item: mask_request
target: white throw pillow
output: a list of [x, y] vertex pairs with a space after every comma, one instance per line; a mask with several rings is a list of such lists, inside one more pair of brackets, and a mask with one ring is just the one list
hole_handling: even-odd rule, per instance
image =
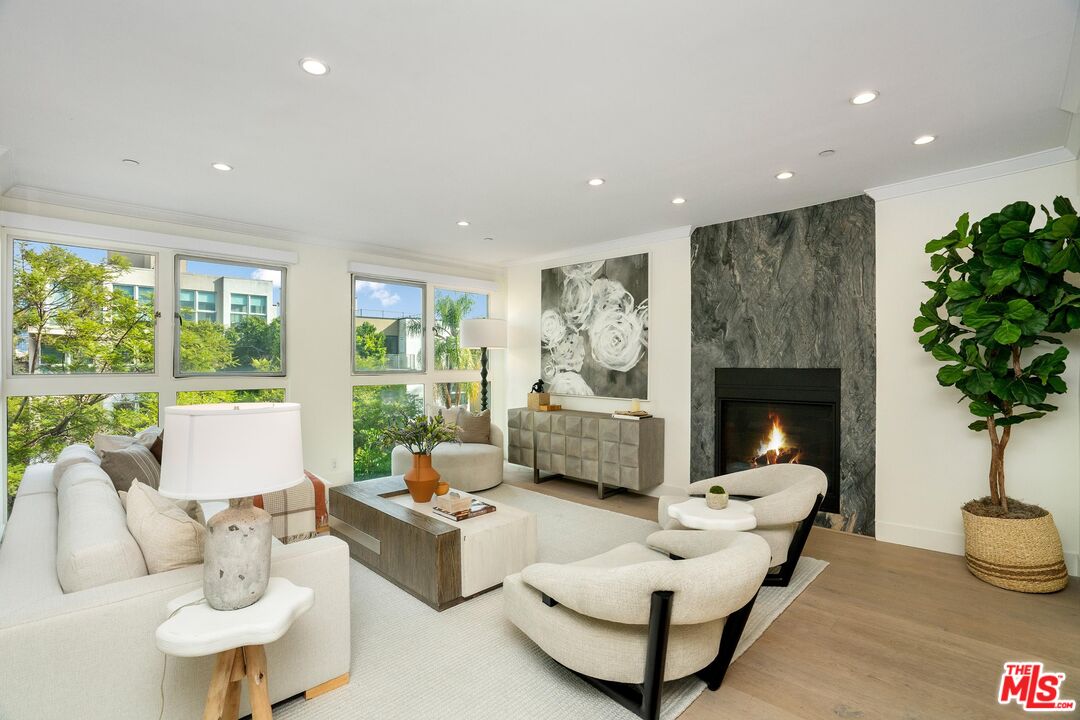
[[127, 526], [141, 550], [149, 572], [153, 574], [201, 563], [206, 531], [204, 525], [191, 517], [172, 500], [161, 496], [155, 489], [136, 480], [131, 485], [126, 495]]
[[123, 449], [137, 443], [149, 449], [162, 433], [162, 427], [152, 426], [132, 436], [99, 433], [94, 436], [93, 448], [97, 455], [101, 456], [105, 453]]
[[89, 445], [78, 443], [66, 447], [61, 451], [55, 462], [53, 470], [53, 480], [54, 486], [58, 487], [60, 480], [68, 469], [74, 465], [81, 463], [90, 463], [96, 465], [100, 465], [100, 458]]

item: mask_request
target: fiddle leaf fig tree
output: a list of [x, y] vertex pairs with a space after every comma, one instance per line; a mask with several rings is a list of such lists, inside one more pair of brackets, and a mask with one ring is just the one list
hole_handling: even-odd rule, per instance
[[963, 214], [950, 233], [925, 245], [936, 278], [924, 283], [932, 294], [921, 306], [913, 326], [925, 351], [943, 364], [936, 373], [939, 384], [958, 388], [976, 420], [969, 425], [970, 430], [987, 433], [990, 442], [989, 501], [1003, 512], [1010, 511], [1005, 489], [1004, 455], [1015, 425], [1040, 418], [1057, 409], [1047, 398], [1067, 391], [1063, 374], [1068, 353], [1059, 336], [1080, 328], [1080, 289], [1066, 280], [1067, 272], [1080, 273], [1080, 223], [1070, 200], [1057, 196], [1053, 213], [1043, 206], [1046, 222], [1041, 228], [1031, 228], [1037, 210], [1027, 202], [1015, 202], [971, 225], [968, 213]]

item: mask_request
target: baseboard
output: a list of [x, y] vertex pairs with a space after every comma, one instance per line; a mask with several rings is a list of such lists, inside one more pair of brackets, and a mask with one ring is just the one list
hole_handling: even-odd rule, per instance
[[[964, 555], [964, 538], [962, 533], [950, 532], [904, 524], [875, 521], [876, 540], [956, 555]], [[1065, 551], [1064, 556], [1069, 575], [1080, 576], [1080, 552]]]

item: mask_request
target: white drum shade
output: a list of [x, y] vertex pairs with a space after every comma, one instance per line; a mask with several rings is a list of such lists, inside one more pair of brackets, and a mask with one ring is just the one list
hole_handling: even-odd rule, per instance
[[168, 407], [164, 409], [163, 451], [159, 492], [170, 498], [192, 500], [210, 500], [246, 497], [281, 490], [298, 484], [304, 477], [301, 434], [300, 405], [296, 403], [233, 403]]
[[481, 318], [474, 318], [461, 320], [461, 347], [466, 348], [505, 348], [507, 344], [507, 330], [506, 321], [501, 319]]

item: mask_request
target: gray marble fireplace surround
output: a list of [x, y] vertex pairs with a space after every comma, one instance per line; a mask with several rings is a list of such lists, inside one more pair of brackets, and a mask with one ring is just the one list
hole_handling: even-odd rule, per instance
[[691, 387], [698, 389], [691, 395], [691, 473], [694, 480], [713, 477], [715, 457], [714, 373], [717, 368], [841, 368], [840, 514], [820, 513], [817, 524], [868, 535], [874, 534], [875, 468], [875, 212], [873, 199], [862, 195], [814, 206], [697, 228], [691, 236]]

